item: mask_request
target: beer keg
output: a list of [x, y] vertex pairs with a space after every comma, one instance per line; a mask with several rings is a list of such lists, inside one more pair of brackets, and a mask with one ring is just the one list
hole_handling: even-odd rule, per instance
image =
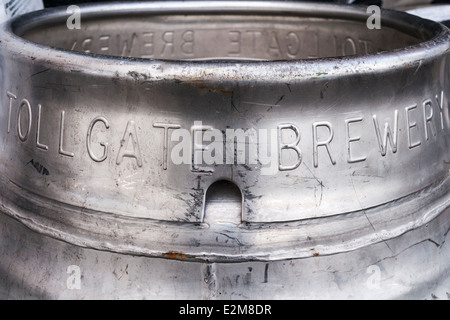
[[65, 8], [52, 8], [18, 17], [1, 26], [0, 55], [2, 100], [0, 140], [1, 228], [0, 296], [8, 298], [87, 299], [91, 298], [260, 299], [320, 298], [447, 298], [450, 258], [447, 240], [449, 228], [449, 109], [448, 105], [450, 32], [444, 25], [401, 12], [382, 9], [378, 17], [360, 6], [279, 2], [137, 2], [85, 5], [69, 13]]

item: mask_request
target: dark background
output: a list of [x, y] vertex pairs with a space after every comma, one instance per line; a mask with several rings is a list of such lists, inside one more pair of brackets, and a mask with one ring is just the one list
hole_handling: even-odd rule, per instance
[[[105, 0], [44, 0], [44, 6], [49, 7], [63, 5], [79, 4], [86, 3], [101, 2], [105, 2]], [[358, 4], [362, 4], [373, 5], [371, 4], [382, 6], [382, 0], [317, 0], [315, 1], [322, 2], [347, 3]], [[435, 0], [431, 3], [450, 3], [450, 0]], [[108, 0], [111, 1], [119, 1], [117, 0]], [[277, 0], [282, 1], [284, 0]], [[301, 0], [298, 2], [303, 1]]]

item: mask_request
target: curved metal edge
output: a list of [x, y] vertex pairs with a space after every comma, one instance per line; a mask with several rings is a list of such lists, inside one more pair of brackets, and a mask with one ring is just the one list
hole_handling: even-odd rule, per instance
[[[332, 255], [356, 250], [374, 244], [391, 240], [428, 223], [441, 214], [448, 214], [450, 206], [450, 176], [412, 195], [380, 206], [331, 218], [268, 224], [263, 227], [257, 224], [247, 224], [229, 230], [225, 228], [215, 229], [204, 223], [200, 224], [175, 222], [156, 222], [151, 220], [119, 217], [111, 214], [103, 214], [80, 208], [73, 208], [61, 203], [44, 201], [23, 189], [16, 187], [14, 198], [8, 193], [15, 188], [10, 184], [0, 192], [3, 200], [0, 211], [14, 218], [32, 230], [76, 246], [129, 255], [164, 258], [188, 261], [219, 262], [274, 261]], [[198, 242], [196, 246], [186, 243], [177, 243], [170, 235], [175, 233], [195, 235]], [[232, 240], [231, 244], [219, 246], [213, 239], [221, 234]], [[334, 224], [345, 225], [347, 229], [335, 234]], [[157, 245], [158, 249], [153, 248], [152, 241], [161, 241]], [[277, 239], [277, 246], [273, 247], [274, 234]], [[284, 246], [279, 246], [284, 237], [286, 242]], [[269, 239], [267, 243], [257, 241], [262, 239]], [[383, 215], [387, 215], [392, 218], [387, 221]], [[156, 240], [150, 235], [159, 234]], [[322, 232], [328, 230], [329, 234]]]
[[[380, 72], [401, 68], [406, 64], [419, 60], [433, 60], [450, 51], [450, 31], [440, 24], [401, 12], [383, 9], [383, 21], [397, 28], [404, 30], [414, 29], [416, 33], [430, 32], [434, 37], [417, 45], [401, 49], [373, 54], [320, 59], [281, 61], [220, 62], [149, 60], [137, 58], [122, 58], [74, 52], [52, 48], [30, 42], [15, 34], [37, 26], [44, 21], [51, 23], [65, 18], [67, 14], [61, 9], [51, 9], [31, 13], [15, 19], [1, 26], [0, 46], [12, 54], [26, 57], [45, 66], [52, 66], [67, 71], [75, 69], [80, 72], [94, 74], [98, 77], [112, 77], [127, 78], [127, 74], [136, 68], [150, 68], [161, 65], [162, 69], [154, 68], [148, 79], [155, 81], [168, 80], [191, 81], [257, 81], [261, 79], [267, 81], [286, 82], [285, 74], [289, 74], [292, 81], [315, 78], [319, 73], [324, 77], [331, 78], [354, 73], [357, 68], [359, 74]], [[326, 14], [345, 19], [360, 19], [369, 17], [363, 7], [322, 4], [261, 2], [243, 3], [226, 1], [221, 3], [209, 2], [166, 2], [146, 3], [140, 2], [82, 6], [83, 10], [89, 17], [101, 14], [124, 14], [138, 10], [146, 10], [155, 14], [166, 13], [182, 13], [186, 14], [198, 12], [252, 13], [303, 14], [309, 14], [313, 11], [320, 15]], [[103, 66], [100, 72], [98, 65]], [[341, 68], [334, 68], [337, 64]], [[276, 68], [278, 72], [272, 71]]]
[[31, 231], [7, 215], [0, 214], [0, 279], [0, 299], [154, 299], [238, 299], [269, 300], [286, 299], [421, 299], [448, 299], [448, 289], [450, 282], [450, 214], [442, 214], [427, 224], [388, 242], [375, 244], [368, 247], [343, 254], [285, 261], [225, 263], [189, 262], [124, 255], [83, 248], [64, 243]]

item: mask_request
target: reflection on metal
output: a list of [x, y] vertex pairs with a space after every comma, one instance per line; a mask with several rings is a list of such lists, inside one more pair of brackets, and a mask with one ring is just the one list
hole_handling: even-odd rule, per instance
[[82, 6], [82, 29], [66, 29], [67, 12], [57, 9], [27, 15], [4, 25], [0, 38], [0, 66], [4, 73], [0, 88], [4, 91], [0, 116], [4, 130], [0, 132], [1, 235], [0, 296], [16, 298], [122, 298], [351, 298], [446, 297], [441, 285], [449, 281], [449, 257], [447, 237], [450, 226], [449, 205], [449, 111], [448, 104], [450, 31], [440, 24], [396, 11], [382, 11], [381, 30], [366, 28], [367, 13], [364, 8], [323, 4], [255, 2], [164, 2]]

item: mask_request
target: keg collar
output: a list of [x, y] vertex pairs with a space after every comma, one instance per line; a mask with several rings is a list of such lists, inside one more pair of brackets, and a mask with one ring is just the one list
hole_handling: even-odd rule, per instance
[[[78, 67], [98, 73], [98, 65], [106, 66], [100, 72], [107, 72], [110, 65], [116, 71], [122, 65], [144, 66], [169, 65], [174, 68], [173, 72], [179, 75], [179, 70], [187, 65], [210, 68], [203, 78], [223, 79], [233, 73], [233, 79], [259, 79], [264, 73], [264, 79], [283, 80], [279, 70], [273, 73], [274, 67], [301, 69], [306, 74], [313, 69], [316, 74], [331, 74], [325, 71], [339, 63], [340, 67], [332, 71], [337, 75], [355, 71], [358, 65], [358, 73], [390, 70], [421, 59], [432, 59], [449, 50], [450, 32], [440, 24], [398, 11], [382, 9], [380, 16], [380, 29], [369, 28], [368, 20], [371, 16], [366, 7], [327, 4], [258, 2], [226, 2], [161, 2], [146, 3], [142, 2], [86, 5], [80, 7], [80, 29], [71, 24], [71, 16], [65, 7], [45, 10], [28, 14], [17, 18], [3, 25], [3, 45], [20, 55], [29, 55], [34, 59]], [[257, 63], [258, 71], [254, 70]], [[172, 74], [165, 75], [172, 78]]]

